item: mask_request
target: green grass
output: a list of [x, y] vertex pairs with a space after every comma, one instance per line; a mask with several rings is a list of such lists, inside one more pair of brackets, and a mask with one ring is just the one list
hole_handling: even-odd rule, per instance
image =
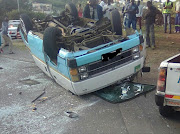
[[25, 50], [26, 48], [24, 42], [15, 40], [13, 42], [13, 46], [19, 48], [21, 50]]

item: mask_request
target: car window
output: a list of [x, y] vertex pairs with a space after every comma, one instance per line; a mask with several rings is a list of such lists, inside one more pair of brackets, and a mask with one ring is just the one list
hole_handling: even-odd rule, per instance
[[18, 27], [19, 24], [13, 24], [13, 27]]
[[10, 28], [14, 27], [18, 27], [19, 24], [9, 24], [8, 27]]

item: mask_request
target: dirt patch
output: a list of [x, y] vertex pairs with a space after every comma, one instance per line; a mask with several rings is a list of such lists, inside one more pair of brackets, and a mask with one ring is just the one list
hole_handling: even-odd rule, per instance
[[23, 80], [21, 80], [19, 81], [26, 85], [32, 86], [33, 85], [39, 84], [41, 83], [35, 80], [27, 79]]
[[23, 41], [21, 40], [13, 40], [13, 46], [16, 47], [21, 50], [25, 50], [26, 48], [26, 47]]

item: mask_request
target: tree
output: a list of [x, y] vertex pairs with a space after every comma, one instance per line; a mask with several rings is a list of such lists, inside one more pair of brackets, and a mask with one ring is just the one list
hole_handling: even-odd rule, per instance
[[[19, 9], [18, 8], [17, 0], [0, 0], [0, 12], [1, 14], [0, 19], [0, 23], [1, 23], [5, 15], [7, 15], [7, 13], [12, 11], [13, 10]], [[31, 9], [31, 5], [28, 5], [30, 4], [26, 1], [28, 0], [19, 0], [20, 8], [21, 11], [23, 9], [21, 8], [26, 9], [26, 11], [32, 10]]]

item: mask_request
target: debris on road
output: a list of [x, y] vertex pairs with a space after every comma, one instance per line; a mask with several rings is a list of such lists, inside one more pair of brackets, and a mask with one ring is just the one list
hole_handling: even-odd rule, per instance
[[41, 83], [35, 80], [29, 79], [25, 79], [23, 80], [18, 81], [22, 83], [23, 83], [23, 84], [31, 86], [34, 85], [40, 84]]
[[34, 107], [32, 111], [34, 112], [34, 111], [38, 109], [35, 107]]
[[1, 66], [0, 69], [3, 69]]
[[33, 113], [36, 109], [37, 111], [36, 104], [33, 103], [32, 106], [33, 110], [32, 108]]
[[42, 93], [31, 102], [32, 103], [33, 103], [37, 100], [42, 96], [45, 94], [45, 89], [44, 87], [43, 93]]
[[78, 114], [74, 112], [70, 111], [67, 111], [63, 113], [68, 117], [73, 118], [77, 118], [78, 116]]
[[41, 103], [47, 100], [49, 98], [47, 97], [43, 97], [37, 100]]
[[112, 87], [112, 86], [104, 88], [104, 89], [94, 92], [94, 94], [107, 101], [113, 103], [118, 103], [123, 102], [130, 99], [134, 98], [139, 95], [144, 94], [146, 98], [146, 93], [155, 89], [156, 87], [157, 86], [144, 84], [129, 82], [124, 82], [126, 83], [122, 83]]

